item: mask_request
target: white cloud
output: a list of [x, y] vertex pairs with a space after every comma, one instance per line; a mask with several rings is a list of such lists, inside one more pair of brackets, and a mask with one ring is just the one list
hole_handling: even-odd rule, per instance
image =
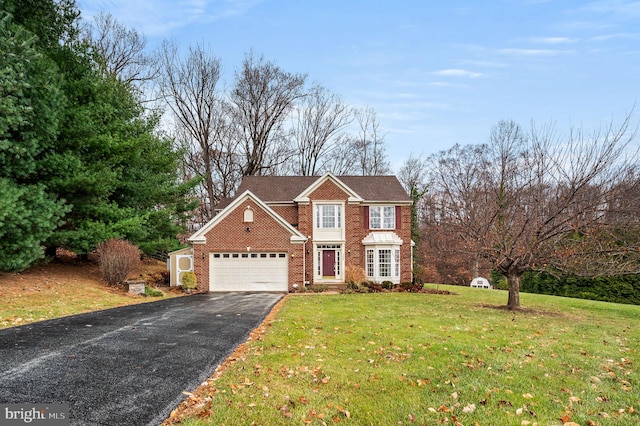
[[630, 39], [632, 40], [640, 38], [640, 34], [634, 33], [612, 33], [610, 34], [605, 34], [597, 36], [592, 37], [590, 40], [595, 41], [607, 41], [617, 39]]
[[574, 38], [562, 37], [534, 37], [530, 39], [531, 42], [543, 44], [552, 44], [550, 45], [563, 44], [574, 43], [578, 41], [578, 40]]
[[445, 69], [437, 71], [433, 73], [434, 75], [443, 76], [459, 77], [476, 78], [484, 76], [482, 73], [474, 72], [462, 69]]
[[102, 11], [109, 11], [115, 18], [126, 26], [134, 28], [146, 35], [153, 36], [163, 36], [178, 28], [184, 27], [191, 24], [211, 22], [244, 14], [254, 6], [262, 2], [264, 0], [224, 0], [220, 1], [208, 0], [185, 0], [177, 2], [166, 0], [79, 0], [78, 5], [84, 17], [89, 19]]
[[627, 17], [632, 19], [640, 17], [640, 1], [630, 1], [620, 0], [612, 1], [608, 0], [606, 1], [596, 1], [588, 4], [583, 8], [586, 10], [598, 13], [607, 14], [615, 14]]
[[499, 53], [507, 55], [524, 56], [555, 56], [572, 52], [564, 50], [544, 49], [536, 49], [514, 48], [505, 48], [497, 50]]

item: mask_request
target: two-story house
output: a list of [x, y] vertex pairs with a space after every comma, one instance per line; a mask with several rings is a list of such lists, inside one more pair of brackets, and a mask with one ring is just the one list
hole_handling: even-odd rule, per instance
[[369, 280], [377, 282], [390, 281], [396, 284], [412, 280], [411, 200], [395, 176], [335, 176], [329, 173], [323, 176], [252, 176], [244, 178], [235, 197], [209, 222], [189, 238], [193, 246], [193, 267], [197, 277], [199, 289], [205, 291], [292, 291], [303, 286], [313, 284], [344, 285], [346, 266], [359, 267]]

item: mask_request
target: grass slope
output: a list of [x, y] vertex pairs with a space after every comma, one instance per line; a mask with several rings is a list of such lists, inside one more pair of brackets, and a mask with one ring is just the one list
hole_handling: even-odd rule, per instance
[[459, 294], [454, 296], [404, 293], [300, 296], [289, 295], [263, 336], [246, 344], [242, 356], [196, 391], [185, 403], [198, 409], [183, 425], [277, 425], [281, 424], [424, 425], [448, 424], [469, 425], [557, 425], [572, 422], [582, 425], [619, 425], [640, 424], [640, 376], [635, 368], [640, 361], [640, 307], [522, 293], [523, 312], [511, 312], [496, 308], [506, 303], [506, 292], [442, 286]]
[[[0, 273], [0, 329], [58, 317], [126, 305], [146, 302], [157, 299], [128, 294], [124, 286], [110, 287], [102, 281], [98, 265], [87, 262], [54, 263], [35, 266], [21, 273]], [[166, 269], [165, 263], [150, 261], [138, 266], [131, 276], [134, 277], [143, 274], [157, 273]], [[173, 295], [167, 292], [167, 296]]]

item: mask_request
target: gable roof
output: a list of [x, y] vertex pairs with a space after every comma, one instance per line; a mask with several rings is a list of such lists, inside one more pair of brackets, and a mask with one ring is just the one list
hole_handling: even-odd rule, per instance
[[353, 189], [343, 183], [340, 179], [336, 178], [333, 174], [327, 173], [312, 184], [308, 187], [293, 200], [296, 202], [309, 202], [309, 195], [311, 194], [323, 184], [326, 182], [330, 181], [348, 195], [348, 199], [349, 203], [356, 203], [364, 201]]
[[342, 183], [344, 187], [361, 198], [363, 202], [387, 202], [410, 203], [411, 199], [395, 176], [334, 176], [329, 174], [322, 176], [244, 176], [237, 193], [241, 194], [248, 189], [260, 199], [267, 203], [291, 203], [298, 197], [319, 181], [327, 179], [327, 176], [332, 176]]
[[246, 190], [241, 195], [237, 197], [217, 215], [200, 229], [191, 236], [188, 240], [194, 244], [202, 244], [206, 243], [206, 234], [214, 227], [223, 220], [234, 210], [241, 205], [247, 200], [251, 200], [259, 207], [269, 214], [272, 218], [284, 228], [292, 234], [290, 240], [292, 244], [305, 242], [308, 239], [267, 205], [258, 197], [250, 191]]

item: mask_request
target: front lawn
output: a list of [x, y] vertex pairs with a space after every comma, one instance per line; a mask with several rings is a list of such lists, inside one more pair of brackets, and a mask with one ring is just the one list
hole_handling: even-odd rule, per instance
[[280, 424], [427, 425], [447, 424], [478, 425], [559, 425], [569, 422], [585, 425], [627, 425], [640, 423], [640, 376], [635, 368], [640, 361], [640, 307], [528, 294], [521, 295], [524, 312], [512, 312], [495, 308], [506, 303], [506, 292], [441, 286], [459, 294], [445, 295], [399, 293], [336, 295], [289, 295], [263, 336], [247, 343], [241, 356], [187, 399], [194, 415], [181, 423], [187, 425], [276, 425]]
[[[154, 297], [144, 297], [128, 294], [124, 286], [111, 287], [102, 281], [99, 266], [89, 262], [73, 262], [67, 263], [53, 262], [35, 266], [21, 273], [0, 273], [0, 329], [53, 318], [132, 304], [141, 303], [158, 299]], [[141, 275], [156, 274], [167, 269], [164, 263], [149, 260], [139, 265], [131, 276], [136, 277]], [[177, 293], [168, 291], [170, 287], [164, 287], [164, 297], [173, 297]]]

